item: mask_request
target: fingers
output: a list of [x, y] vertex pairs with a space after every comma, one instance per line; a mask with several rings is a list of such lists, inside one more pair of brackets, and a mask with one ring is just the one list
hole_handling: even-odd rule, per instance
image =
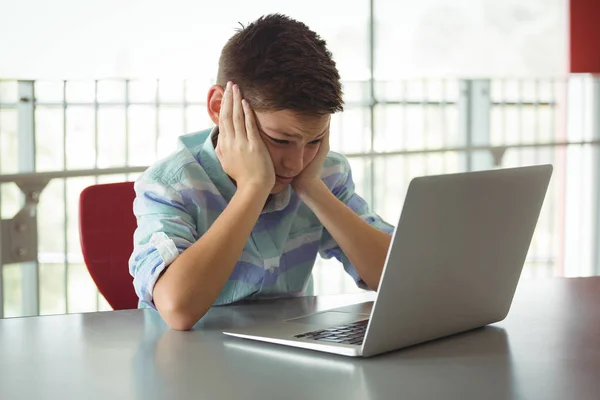
[[231, 82], [228, 82], [226, 86], [221, 105], [219, 116], [219, 134], [226, 138], [229, 134], [233, 137], [235, 136], [234, 127], [232, 117], [233, 112], [232, 103], [233, 103], [232, 98]]
[[319, 159], [321, 163], [325, 160], [330, 150], [329, 143], [330, 134], [329, 131], [323, 136], [316, 158], [315, 156], [315, 159]]
[[239, 135], [243, 138], [246, 138], [246, 133], [245, 122], [244, 111], [242, 107], [242, 100], [241, 95], [238, 84], [232, 84], [233, 102], [233, 124], [235, 131], [236, 136]]
[[256, 123], [254, 113], [249, 104], [244, 98], [242, 103], [245, 119], [245, 128], [249, 140], [253, 140], [260, 139], [258, 132]]
[[328, 148], [329, 148], [330, 131], [328, 130], [326, 134], [325, 134], [323, 138], [322, 143], [323, 144]]
[[328, 131], [322, 141], [323, 151], [326, 153], [328, 153], [330, 149], [330, 132]]

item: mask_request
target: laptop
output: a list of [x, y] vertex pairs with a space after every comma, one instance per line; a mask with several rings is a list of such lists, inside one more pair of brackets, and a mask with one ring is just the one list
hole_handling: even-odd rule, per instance
[[275, 322], [224, 331], [230, 336], [355, 357], [369, 357], [477, 328], [503, 320], [508, 314], [544, 200], [552, 173], [551, 164], [413, 178], [409, 185], [401, 215], [394, 231], [375, 300]]

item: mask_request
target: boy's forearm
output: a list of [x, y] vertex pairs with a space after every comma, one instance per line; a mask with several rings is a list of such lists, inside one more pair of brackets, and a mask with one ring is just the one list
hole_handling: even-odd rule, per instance
[[212, 305], [230, 276], [239, 258], [266, 201], [268, 193], [261, 189], [248, 188], [238, 190], [224, 211], [201, 238], [177, 257], [158, 280], [153, 291], [154, 302], [163, 319], [174, 329], [185, 330], [190, 329], [207, 311]]
[[299, 196], [316, 215], [344, 252], [363, 281], [373, 290], [377, 289], [391, 240], [391, 235], [378, 230], [364, 221], [360, 217], [337, 198], [322, 181], [318, 180], [296, 192]]

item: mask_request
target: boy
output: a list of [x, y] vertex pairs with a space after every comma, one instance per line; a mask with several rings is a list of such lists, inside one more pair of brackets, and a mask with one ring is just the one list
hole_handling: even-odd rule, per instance
[[344, 109], [339, 74], [324, 41], [304, 24], [279, 14], [262, 17], [236, 33], [225, 45], [220, 56], [217, 83], [208, 90], [207, 109], [215, 129], [183, 136], [180, 150], [150, 167], [135, 184], [136, 196], [134, 210], [138, 223], [134, 238], [135, 247], [129, 265], [141, 307], [155, 307], [168, 325], [177, 330], [191, 329], [211, 306], [231, 303], [246, 298], [282, 297], [303, 294], [311, 281], [311, 273], [317, 253], [326, 258], [336, 257], [360, 287], [376, 290], [394, 228], [371, 212], [365, 201], [355, 193], [349, 164], [343, 156], [329, 151], [329, 127], [331, 115]]

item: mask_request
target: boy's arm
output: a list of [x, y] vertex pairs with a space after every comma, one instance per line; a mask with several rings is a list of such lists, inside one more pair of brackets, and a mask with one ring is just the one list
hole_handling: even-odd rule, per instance
[[375, 228], [367, 223], [336, 197], [322, 181], [318, 180], [304, 187], [299, 196], [315, 214], [340, 247], [356, 270], [360, 277], [370, 289], [377, 290], [385, 260], [391, 240], [391, 235]]
[[[347, 205], [342, 202], [327, 186], [319, 176], [325, 159], [329, 151], [328, 136], [326, 136], [315, 159], [311, 163], [293, 183], [294, 189], [299, 197], [315, 214], [351, 263], [359, 277], [370, 289], [377, 290], [387, 254], [391, 241], [391, 235], [369, 224]], [[353, 191], [353, 184], [352, 188], [342, 188]], [[353, 192], [348, 195], [353, 196]]]
[[153, 293], [154, 304], [166, 323], [174, 329], [183, 330], [191, 329], [213, 304], [232, 272], [241, 254], [268, 196], [268, 192], [259, 188], [248, 187], [238, 189], [227, 207], [203, 236], [179, 256], [175, 260], [157, 281]]
[[[267, 149], [258, 132], [252, 111], [247, 103], [242, 101], [239, 89], [228, 83], [221, 105], [219, 119], [219, 136], [216, 153], [224, 170], [237, 183], [237, 191], [224, 211], [201, 237], [179, 255], [172, 263], [158, 278], [152, 290], [152, 300], [164, 320], [174, 329], [183, 330], [191, 329], [213, 304], [232, 272], [239, 258], [275, 182], [275, 175], [272, 162]], [[169, 221], [170, 215], [161, 215]]]

